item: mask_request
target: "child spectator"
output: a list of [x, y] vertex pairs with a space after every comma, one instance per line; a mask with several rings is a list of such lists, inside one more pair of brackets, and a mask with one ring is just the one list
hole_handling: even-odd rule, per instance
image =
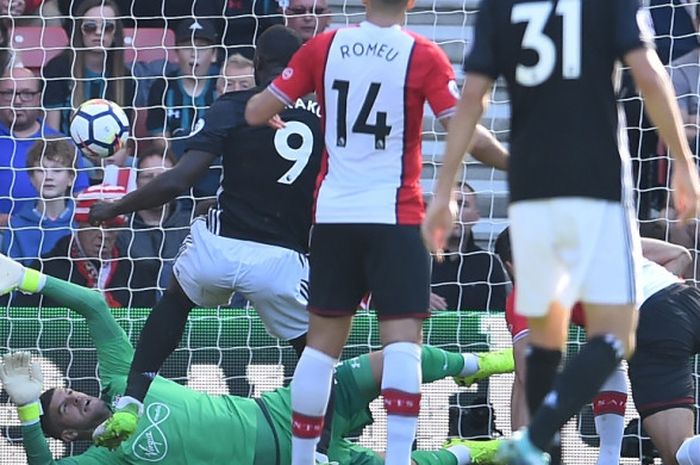
[[[33, 207], [39, 195], [28, 177], [26, 157], [28, 151], [35, 141], [43, 138], [63, 135], [45, 125], [41, 103], [42, 82], [30, 70], [23, 68], [10, 68], [0, 79], [0, 226], [6, 224], [6, 216], [27, 204]], [[78, 153], [76, 165], [79, 173], [72, 188], [75, 194], [89, 185], [87, 174], [82, 170], [84, 159]]]
[[[216, 62], [217, 50], [217, 32], [212, 22], [204, 19], [199, 20], [190, 18], [180, 23], [176, 31], [176, 52], [179, 63], [178, 71], [154, 82], [149, 93], [147, 123], [148, 130], [151, 135], [162, 139], [178, 159], [183, 155], [186, 137], [193, 131], [216, 96], [216, 80], [214, 76], [219, 72], [211, 66]], [[218, 186], [218, 178], [214, 184], [210, 182], [200, 183], [195, 187], [195, 197], [213, 196]]]
[[254, 65], [253, 61], [246, 58], [240, 54], [233, 54], [226, 62], [223, 67], [222, 74], [217, 81], [217, 92], [220, 96], [228, 92], [247, 90], [255, 87], [254, 70]]
[[[212, 23], [207, 20], [190, 19], [182, 22], [176, 31], [176, 52], [178, 59], [178, 71], [154, 82], [149, 93], [149, 107], [147, 119], [147, 129], [152, 135], [167, 138], [183, 138], [189, 134], [215, 98], [215, 84], [213, 76], [215, 71], [212, 67], [216, 60], [217, 48], [216, 50], [217, 35]], [[182, 155], [176, 151], [176, 156]]]
[[[124, 231], [118, 238], [118, 248], [125, 251], [127, 256], [133, 260], [140, 262], [141, 267], [146, 269], [147, 274], [156, 278], [160, 289], [167, 287], [174, 259], [189, 232], [191, 219], [191, 213], [181, 202], [173, 201], [165, 205], [146, 210], [139, 210], [132, 216], [129, 230]], [[137, 187], [140, 188], [161, 174], [172, 168], [176, 164], [173, 155], [157, 147], [152, 147], [137, 155]]]
[[74, 146], [64, 138], [57, 136], [50, 136], [34, 143], [27, 154], [27, 167], [31, 183], [39, 194], [39, 198], [33, 205], [27, 204], [9, 217], [9, 229], [2, 237], [1, 252], [27, 265], [33, 260], [50, 251], [59, 239], [70, 234], [72, 226], [73, 202], [70, 196], [70, 188], [75, 178], [75, 169], [76, 151]]
[[94, 98], [105, 98], [113, 101], [122, 106], [131, 117], [135, 90], [135, 82], [124, 63], [124, 42], [122, 22], [119, 18], [119, 11], [113, 0], [83, 0], [76, 11], [76, 29], [72, 35], [72, 46], [54, 58], [44, 67], [43, 72], [46, 82], [43, 103], [48, 110], [47, 122], [50, 126], [67, 134], [72, 110], [86, 100]]

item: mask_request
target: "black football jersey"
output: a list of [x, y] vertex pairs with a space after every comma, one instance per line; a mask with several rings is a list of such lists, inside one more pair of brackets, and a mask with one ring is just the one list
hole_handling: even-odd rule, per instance
[[639, 0], [484, 0], [481, 4], [476, 26], [473, 48], [465, 63], [465, 71], [485, 75], [495, 79], [502, 75], [507, 83], [511, 104], [511, 125], [509, 182], [512, 201], [568, 196], [589, 197], [617, 201], [624, 199], [631, 184], [629, 158], [617, 103], [614, 79], [617, 62], [629, 52], [641, 47], [653, 46], [648, 13], [640, 8]]
[[205, 114], [203, 127], [188, 139], [187, 150], [198, 150], [223, 156], [223, 174], [218, 196], [218, 210], [209, 213], [209, 229], [218, 235], [285, 247], [304, 253], [308, 252], [308, 237], [312, 218], [313, 196], [323, 148], [323, 138], [317, 104], [300, 100], [294, 108], [287, 108], [280, 115], [286, 124], [286, 128], [276, 131], [266, 126], [251, 127], [245, 123], [244, 112], [248, 100], [261, 89], [254, 89], [247, 91], [233, 92], [222, 95]]

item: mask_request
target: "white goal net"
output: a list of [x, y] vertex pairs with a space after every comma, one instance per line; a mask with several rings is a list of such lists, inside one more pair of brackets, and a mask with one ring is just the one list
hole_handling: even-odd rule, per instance
[[[116, 2], [84, 0], [9, 1], [10, 12], [0, 10], [0, 24], [6, 28], [7, 65], [28, 68], [41, 80], [35, 92], [31, 76], [16, 74], [10, 81], [29, 85], [21, 89], [0, 81], [0, 250], [28, 264], [75, 250], [60, 250], [61, 240], [76, 232], [70, 209], [72, 196], [90, 184], [103, 182], [134, 189], [171, 165], [182, 155], [183, 143], [227, 80], [251, 78], [249, 70], [233, 77], [222, 64], [237, 52], [250, 59], [255, 39], [268, 25], [288, 21], [306, 33], [358, 23], [365, 15], [360, 0], [284, 0], [285, 15], [275, 0], [160, 0], [120, 0]], [[426, 330], [427, 341], [454, 351], [491, 350], [509, 346], [510, 340], [503, 317], [503, 300], [510, 284], [493, 252], [496, 237], [507, 225], [508, 188], [505, 174], [484, 166], [468, 156], [460, 180], [469, 185], [475, 211], [461, 216], [462, 225], [449, 259], [455, 265], [434, 279], [433, 291], [444, 299], [448, 312], [434, 330]], [[282, 385], [290, 379], [295, 359], [289, 347], [264, 335], [253, 310], [211, 309], [195, 313], [180, 346], [162, 373], [190, 387], [213, 393], [253, 396]], [[187, 233], [190, 219], [215, 197], [221, 160], [213, 164], [207, 177], [165, 210], [154, 210], [130, 219], [114, 239], [115, 251], [144, 272], [132, 272], [106, 286], [115, 307], [139, 307], [144, 292], [156, 298], [166, 285], [175, 254]], [[106, 97], [119, 102], [132, 118], [133, 143], [107, 165], [83, 156], [60, 202], [42, 203], [38, 193], [50, 183], [34, 180], [27, 156], [36, 141], [65, 136], [69, 113], [86, 97]], [[0, 352], [27, 348], [40, 357], [47, 374], [47, 386], [69, 386], [95, 395], [100, 387], [95, 371], [96, 355], [78, 318], [63, 310], [50, 310], [37, 301], [37, 308], [20, 309], [0, 305]], [[417, 442], [419, 448], [438, 448], [448, 435], [510, 434], [510, 374], [462, 390], [449, 379], [426, 387]], [[683, 244], [691, 250], [696, 265], [699, 251], [697, 221], [680, 228], [668, 206], [669, 157], [643, 114], [641, 101], [627, 80], [620, 98], [625, 107], [637, 189], [638, 214], [644, 234]], [[677, 86], [689, 139], [697, 154], [697, 131], [700, 126], [700, 60], [697, 55], [696, 6], [692, 0], [646, 0], [656, 28], [659, 52]], [[479, 0], [418, 0], [407, 18], [407, 27], [437, 42], [451, 59], [460, 86], [463, 78], [462, 63], [471, 43]], [[598, 444], [589, 407], [567, 424], [563, 434], [565, 463], [595, 464]], [[187, 55], [176, 44], [177, 29], [188, 23], [192, 32], [212, 26], [218, 35], [215, 43], [202, 43], [193, 60], [210, 59], [196, 66], [206, 71], [185, 84], [176, 83]], [[0, 464], [25, 464], [18, 419], [6, 393], [0, 393]], [[427, 108], [423, 129], [423, 188], [430, 193], [441, 163], [445, 133]], [[483, 124], [507, 145], [509, 136], [509, 100], [502, 81], [497, 82]], [[365, 315], [346, 355], [355, 355], [377, 347], [376, 329]], [[385, 425], [379, 403], [371, 407], [377, 423], [358, 435], [360, 443], [382, 451]], [[134, 341], [147, 314], [143, 310], [114, 311]], [[625, 443], [632, 456], [623, 463], [646, 461], [636, 433]], [[88, 445], [65, 446], [52, 440], [55, 457], [79, 453]], [[477, 278], [467, 277], [460, 265], [469, 262], [485, 267]], [[571, 351], [575, 351], [583, 339], [580, 329], [572, 329]], [[114, 49], [100, 60], [91, 50], [105, 46]], [[700, 278], [694, 264], [686, 276], [696, 284]], [[630, 397], [626, 421], [637, 417]], [[68, 272], [81, 274], [74, 260]], [[246, 307], [245, 299], [238, 299], [233, 306]], [[88, 41], [99, 30], [97, 42]]]

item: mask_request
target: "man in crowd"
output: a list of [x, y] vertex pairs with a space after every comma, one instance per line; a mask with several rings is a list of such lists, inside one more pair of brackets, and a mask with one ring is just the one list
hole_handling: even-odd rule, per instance
[[[29, 172], [26, 166], [26, 155], [33, 143], [45, 136], [58, 136], [62, 134], [44, 124], [41, 96], [43, 88], [41, 81], [32, 71], [24, 68], [10, 68], [0, 79], [0, 226], [7, 224], [7, 215], [24, 204], [33, 204], [40, 196], [30, 181]], [[81, 154], [75, 149], [77, 176], [73, 185], [73, 192], [78, 192], [89, 185], [88, 176], [82, 171], [83, 161]]]

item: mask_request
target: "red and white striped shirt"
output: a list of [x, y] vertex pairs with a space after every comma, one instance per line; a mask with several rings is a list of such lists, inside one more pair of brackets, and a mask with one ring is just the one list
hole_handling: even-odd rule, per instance
[[419, 180], [422, 166], [421, 137], [424, 104], [426, 100], [437, 117], [441, 118], [453, 115], [459, 93], [452, 68], [444, 52], [435, 44], [427, 39], [396, 26], [380, 27], [364, 21], [357, 27], [350, 27], [322, 34], [310, 40], [296, 53], [283, 73], [269, 86], [269, 90], [289, 106], [300, 96], [316, 91], [323, 118], [326, 148], [317, 182], [314, 221], [318, 223], [370, 223], [415, 225], [422, 221], [424, 206]]

